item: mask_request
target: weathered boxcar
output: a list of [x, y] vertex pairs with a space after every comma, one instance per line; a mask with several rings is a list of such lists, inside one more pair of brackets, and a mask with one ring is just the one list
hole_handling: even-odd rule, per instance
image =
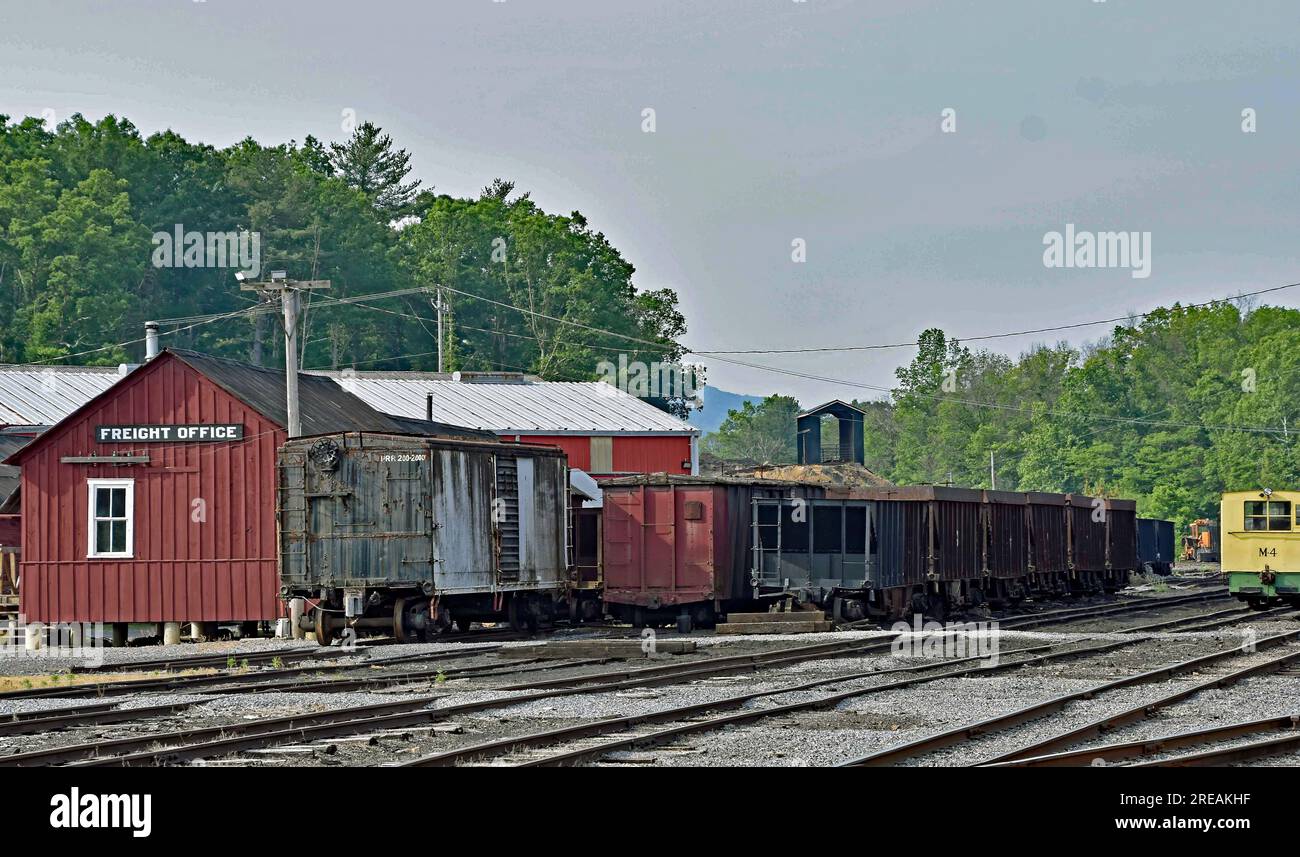
[[306, 620], [324, 645], [346, 628], [387, 627], [401, 640], [428, 638], [455, 623], [462, 628], [472, 621], [509, 619], [516, 627], [529, 627], [559, 611], [565, 594], [568, 478], [563, 452], [550, 447], [366, 432], [352, 432], [289, 440], [280, 450], [278, 502], [281, 598], [307, 597], [313, 606]]
[[1103, 579], [1103, 588], [1110, 593], [1128, 586], [1131, 573], [1139, 567], [1138, 558], [1136, 501], [1124, 499], [1107, 499], [1105, 503], [1107, 531], [1106, 569]]
[[1144, 518], [1136, 518], [1139, 567], [1148, 572], [1163, 575], [1170, 575], [1175, 560], [1174, 525], [1172, 521]]
[[1137, 566], [1136, 519], [1136, 501], [1071, 494], [1066, 496], [1069, 508], [1070, 580], [1072, 590], [1088, 592], [1104, 591], [1113, 592], [1127, 585], [1130, 573]]
[[[604, 496], [603, 545], [605, 605], [609, 613], [638, 625], [676, 619], [683, 630], [712, 622], [717, 614], [740, 605], [751, 606], [757, 592], [761, 597], [763, 587], [754, 585], [751, 572], [754, 503], [755, 499], [818, 498], [825, 492], [821, 487], [773, 480], [700, 477], [659, 473], [600, 481]], [[784, 594], [784, 582], [773, 580], [773, 587]]]
[[1029, 505], [1027, 495], [1019, 492], [984, 490], [982, 504], [984, 537], [983, 558], [983, 571], [987, 579], [985, 595], [991, 600], [1002, 602], [1020, 600], [1028, 594], [1028, 579], [1030, 563], [1029, 539], [1030, 533]]
[[1065, 494], [1037, 492], [1026, 492], [1029, 521], [1029, 584], [1031, 591], [1042, 593], [1058, 593], [1069, 590], [1070, 552], [1070, 509]]

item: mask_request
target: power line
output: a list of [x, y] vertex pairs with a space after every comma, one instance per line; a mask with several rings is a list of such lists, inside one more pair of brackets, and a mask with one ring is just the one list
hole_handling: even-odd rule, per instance
[[[952, 341], [964, 343], [1063, 331], [1146, 318], [1164, 307], [1148, 312], [1070, 324], [974, 336], [952, 336]], [[705, 355], [738, 354], [766, 354], [848, 352], [914, 347], [919, 346], [919, 340], [905, 343], [876, 344], [852, 346], [805, 347], [784, 349], [760, 349], [694, 351], [690, 352]], [[1298, 287], [1300, 283], [1293, 283], [1242, 294], [1227, 298], [1220, 298], [1204, 302], [1181, 305], [1185, 309], [1201, 308]]]

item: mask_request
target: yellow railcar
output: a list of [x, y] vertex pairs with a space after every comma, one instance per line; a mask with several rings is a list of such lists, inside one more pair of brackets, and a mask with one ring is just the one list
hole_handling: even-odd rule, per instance
[[1283, 601], [1300, 606], [1300, 491], [1276, 491], [1264, 489], [1256, 491], [1229, 492], [1222, 495], [1220, 525], [1222, 572], [1227, 575], [1230, 593], [1260, 610]]

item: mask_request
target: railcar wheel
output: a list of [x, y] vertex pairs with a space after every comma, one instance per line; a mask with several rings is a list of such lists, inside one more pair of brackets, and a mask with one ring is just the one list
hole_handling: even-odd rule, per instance
[[317, 607], [314, 613], [314, 633], [319, 646], [330, 646], [337, 636], [337, 629], [328, 613], [322, 607]]
[[677, 617], [676, 624], [676, 629], [678, 633], [685, 634], [691, 633], [693, 629], [693, 622], [692, 617], [688, 614], [682, 614]]
[[405, 616], [406, 598], [397, 598], [394, 603], [393, 624], [393, 633], [398, 642], [405, 643], [409, 641], [405, 625]]
[[473, 623], [472, 620], [464, 618], [459, 618], [455, 620], [455, 625], [458, 631], [462, 633], [468, 632], [471, 628]]

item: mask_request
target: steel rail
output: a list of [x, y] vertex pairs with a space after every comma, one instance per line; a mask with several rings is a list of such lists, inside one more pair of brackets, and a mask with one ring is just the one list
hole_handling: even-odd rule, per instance
[[[301, 724], [320, 724], [330, 726], [329, 730], [320, 729], [310, 734], [353, 734], [385, 726], [397, 726], [403, 723], [374, 716], [376, 711], [406, 712], [413, 708], [422, 708], [440, 697], [428, 697], [418, 700], [357, 707], [307, 715], [295, 715], [244, 724], [159, 734], [144, 737], [68, 746], [0, 757], [0, 766], [13, 765], [49, 764], [86, 759], [96, 764], [151, 764], [162, 758], [182, 759], [202, 757], [227, 747], [263, 746], [302, 738]], [[451, 705], [419, 712], [411, 722], [443, 719], [452, 715], [514, 705], [579, 693], [608, 692], [637, 687], [664, 680], [662, 676], [650, 676], [617, 683], [574, 689], [545, 690], [504, 699]], [[198, 737], [238, 736], [242, 740], [215, 744], [211, 741], [185, 744]], [[151, 750], [128, 757], [97, 758], [111, 752], [129, 753], [147, 747]], [[802, 654], [792, 660], [805, 660], [808, 649], [826, 649], [822, 646], [798, 647]], [[1095, 648], [1100, 649], [1132, 644], [1136, 640], [1123, 640]], [[703, 674], [716, 674], [715, 670], [705, 670]]]
[[[27, 734], [59, 730], [79, 726], [117, 723], [176, 714], [190, 707], [193, 703], [174, 703], [161, 705], [132, 708], [119, 708], [108, 706], [87, 706], [88, 711], [80, 708], [66, 712], [43, 711], [38, 713], [46, 716], [29, 718], [7, 722], [0, 722], [0, 736]], [[1, 765], [5, 757], [0, 757]]]
[[[1116, 689], [1166, 679], [1249, 652], [1244, 646], [1226, 649], [1117, 679], [1027, 706], [1008, 713], [965, 725], [840, 763], [839, 767], [862, 767], [888, 765], [968, 740], [990, 732], [1001, 731], [1064, 709], [1070, 703]], [[1300, 641], [1300, 631], [1292, 631], [1259, 639], [1254, 643], [1255, 650]], [[1265, 664], [1238, 671], [1242, 674], [1258, 672], [1268, 665], [1280, 665], [1300, 658], [1300, 650]], [[1232, 674], [1234, 678], [1220, 677], [1198, 686], [1198, 690], [1182, 691], [1169, 697], [1182, 698], [1207, 687], [1234, 680], [1240, 675]], [[1018, 756], [1040, 750], [1049, 743], [1062, 739], [1058, 737], [1015, 751]], [[1091, 727], [1098, 727], [1112, 718], [1106, 718], [1069, 734], [1080, 733]], [[1143, 712], [1149, 710], [1153, 702], [1129, 711]], [[998, 757], [995, 761], [1004, 761], [1008, 757]]]
[[1137, 763], [1126, 767], [1191, 767], [1223, 765], [1234, 762], [1246, 761], [1300, 750], [1300, 734], [1292, 734], [1284, 736], [1245, 744], [1213, 749], [1196, 753]]
[[[891, 650], [901, 636], [875, 641], [853, 640], [775, 649], [769, 651], [689, 661], [684, 663], [610, 671], [582, 676], [564, 677], [546, 681], [520, 683], [494, 689], [506, 691], [536, 690], [621, 682], [633, 679], [672, 679], [676, 677], [695, 678], [710, 674], [725, 674], [729, 672], [755, 671], [769, 665], [794, 663], [799, 661], [844, 655], [858, 655]], [[959, 634], [972, 625], [966, 623], [941, 630], [942, 634]], [[1124, 605], [1124, 613], [1153, 609], [1149, 606]], [[1016, 630], [1024, 625], [1008, 625], [1007, 621], [999, 621], [999, 629]], [[1073, 621], [1079, 617], [1071, 611], [1071, 616], [1058, 618], [1062, 622]], [[1035, 615], [1033, 625], [1046, 624]], [[1105, 605], [1112, 613], [1117, 605]], [[1245, 610], [1237, 609], [1244, 616]], [[1193, 601], [1206, 600], [1198, 597]]]
[[[532, 746], [539, 746], [627, 730], [643, 724], [686, 718], [704, 711], [733, 707], [753, 700], [898, 672], [921, 672], [985, 658], [978, 656], [921, 665], [870, 671], [822, 679], [782, 688], [742, 694], [711, 702], [688, 705], [649, 714], [609, 718], [602, 721], [506, 738], [415, 759], [401, 764], [414, 767], [443, 767]], [[661, 743], [684, 735], [802, 710], [829, 707], [848, 699], [881, 691], [897, 689], [935, 680], [983, 674], [1066, 658], [1087, 656], [1148, 641], [1150, 636], [1102, 643], [1094, 646], [1063, 650], [1016, 661], [905, 679], [900, 681], [842, 692], [828, 697], [675, 726], [646, 735], [639, 735], [589, 748], [583, 748], [524, 763], [528, 765], [574, 764], [619, 749]], [[1243, 608], [1207, 614], [1214, 617], [1229, 611], [1237, 615], [1213, 624], [1259, 615]], [[1140, 626], [1145, 629], [1199, 620], [1207, 616], [1193, 616]], [[1022, 654], [1057, 648], [1058, 643], [1014, 650], [1001, 654]]]
[[1066, 767], [1095, 766], [1098, 762], [1120, 761], [1153, 755], [1176, 749], [1278, 730], [1297, 730], [1300, 726], [1300, 714], [1292, 713], [1254, 720], [1092, 747], [1018, 759], [985, 765], [987, 767]]
[[1056, 749], [1068, 747], [1087, 739], [1096, 737], [1120, 727], [1145, 719], [1153, 712], [1195, 695], [1205, 690], [1226, 686], [1245, 678], [1276, 671], [1300, 659], [1300, 654], [1292, 653], [1200, 682], [1194, 685], [1174, 691], [1160, 698], [1096, 720], [1077, 728], [1021, 747], [976, 764], [980, 766], [988, 766], [1025, 758]]

